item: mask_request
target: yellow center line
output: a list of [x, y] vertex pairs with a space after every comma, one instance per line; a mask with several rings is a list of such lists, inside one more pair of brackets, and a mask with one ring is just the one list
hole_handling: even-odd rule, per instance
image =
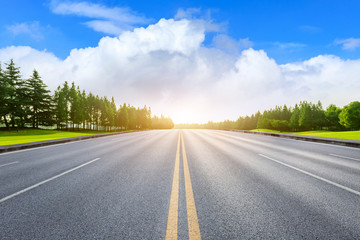
[[165, 239], [168, 240], [173, 239], [177, 240], [178, 216], [178, 209], [179, 187], [179, 174], [180, 142], [180, 134], [179, 132], [178, 140], [176, 156], [175, 163], [173, 179], [172, 188], [170, 199], [169, 213], [168, 216], [167, 226]]
[[186, 153], [183, 136], [181, 131], [179, 131], [177, 147], [175, 163], [173, 179], [171, 195], [170, 196], [170, 203], [168, 217], [166, 233], [165, 239], [168, 240], [173, 239], [177, 240], [178, 234], [178, 212], [179, 190], [179, 183], [180, 147], [182, 146], [183, 163], [184, 171], [185, 186], [186, 202], [188, 223], [189, 240], [201, 240], [201, 238], [198, 220], [195, 204], [190, 175]]
[[185, 148], [183, 136], [181, 132], [180, 131], [182, 146], [183, 163], [184, 171], [185, 184], [186, 202], [187, 210], [188, 224], [189, 238], [190, 240], [197, 239], [201, 239], [200, 231], [199, 226], [196, 208], [193, 193], [190, 175], [187, 158]]

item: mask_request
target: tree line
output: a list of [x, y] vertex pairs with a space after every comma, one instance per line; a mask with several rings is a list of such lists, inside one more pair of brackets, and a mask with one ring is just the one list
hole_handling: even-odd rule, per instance
[[5, 63], [6, 68], [2, 70], [2, 66], [0, 62], [0, 124], [5, 125], [7, 129], [12, 128], [21, 128], [30, 126], [34, 128], [39, 128], [39, 126], [56, 126], [57, 129], [69, 129], [78, 130], [82, 129], [91, 130], [111, 131], [122, 130], [149, 129], [166, 129], [173, 128], [174, 124], [171, 118], [152, 116], [150, 107], [137, 108], [125, 103], [117, 107], [113, 96], [110, 101], [106, 96], [102, 97], [88, 93], [88, 94], [73, 82], [70, 86], [66, 80], [63, 85], [58, 87], [52, 95], [36, 70], [34, 70], [32, 76], [27, 79], [23, 79], [21, 75], [20, 68], [15, 66], [15, 62], [11, 59], [9, 63]]
[[296, 131], [325, 130], [339, 131], [342, 130], [360, 130], [360, 102], [355, 101], [341, 108], [333, 104], [330, 105], [324, 110], [320, 101], [316, 104], [302, 100], [300, 103], [295, 105], [294, 107], [280, 106], [267, 110], [262, 113], [260, 111], [250, 116], [241, 116], [235, 121], [228, 120], [221, 122], [209, 122], [205, 124], [187, 124], [177, 125], [178, 128], [196, 128], [219, 129], [235, 129], [242, 130], [263, 129], [268, 129], [282, 131]]

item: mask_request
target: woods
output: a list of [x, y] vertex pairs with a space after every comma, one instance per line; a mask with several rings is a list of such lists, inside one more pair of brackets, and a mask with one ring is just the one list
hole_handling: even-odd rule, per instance
[[160, 129], [173, 128], [174, 124], [170, 118], [152, 116], [150, 107], [137, 108], [126, 103], [122, 104], [117, 108], [114, 97], [109, 100], [106, 96], [102, 97], [88, 93], [76, 86], [74, 82], [70, 85], [67, 81], [56, 89], [54, 94], [52, 95], [36, 70], [34, 70], [32, 76], [28, 79], [23, 79], [20, 72], [20, 68], [16, 67], [14, 62], [11, 59], [10, 62], [5, 64], [4, 70], [0, 62], [0, 106], [1, 124], [5, 125], [7, 129], [12, 128], [21, 128], [28, 127], [39, 128], [39, 126], [56, 126], [57, 129], [87, 130], [106, 131], [148, 129], [158, 128]]
[[360, 130], [360, 102], [356, 101], [340, 108], [333, 104], [330, 105], [324, 110], [320, 101], [316, 104], [302, 100], [300, 103], [295, 105], [294, 107], [280, 106], [267, 110], [262, 113], [258, 112], [249, 116], [241, 116], [235, 121], [228, 120], [221, 122], [209, 122], [205, 124], [180, 124], [176, 127], [183, 128], [195, 128], [218, 129], [236, 129], [241, 130], [264, 129], [268, 129], [282, 131], [291, 131], [296, 132], [300, 131], [321, 130], [341, 131], [350, 130]]

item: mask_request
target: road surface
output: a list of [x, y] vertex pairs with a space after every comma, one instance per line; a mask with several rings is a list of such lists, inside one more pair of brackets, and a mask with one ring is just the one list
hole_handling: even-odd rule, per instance
[[131, 133], [14, 152], [0, 154], [0, 239], [190, 239], [360, 239], [360, 149], [240, 133], [212, 130], [159, 130]]

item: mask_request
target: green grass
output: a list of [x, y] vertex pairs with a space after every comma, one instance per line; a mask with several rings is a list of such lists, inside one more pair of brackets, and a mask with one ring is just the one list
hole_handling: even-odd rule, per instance
[[298, 132], [293, 134], [312, 136], [321, 137], [334, 138], [345, 139], [356, 140], [360, 140], [360, 131], [344, 131], [340, 132], [326, 131], [309, 131], [305, 132]]
[[325, 130], [319, 131], [315, 131], [295, 132], [282, 132], [274, 130], [264, 129], [256, 129], [252, 131], [256, 131], [268, 132], [283, 133], [300, 135], [312, 136], [319, 137], [334, 138], [343, 139], [356, 140], [360, 140], [360, 131], [343, 131], [339, 132], [333, 131], [323, 131]]
[[106, 132], [85, 131], [77, 132], [63, 131], [51, 130], [29, 129], [25, 129], [17, 131], [16, 130], [6, 131], [0, 131], [0, 146], [17, 144], [33, 142], [49, 140], [65, 138], [81, 136], [98, 134]]

